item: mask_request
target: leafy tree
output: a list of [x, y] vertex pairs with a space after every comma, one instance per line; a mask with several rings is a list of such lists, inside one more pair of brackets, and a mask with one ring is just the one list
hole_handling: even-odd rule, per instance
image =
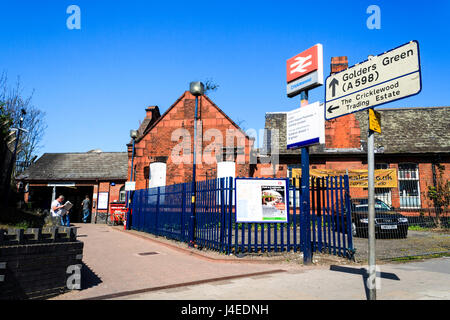
[[434, 186], [428, 186], [427, 196], [433, 203], [436, 210], [436, 223], [439, 228], [441, 225], [440, 217], [443, 211], [449, 210], [450, 204], [450, 181], [444, 178], [445, 166], [438, 164], [436, 166], [438, 170], [438, 174], [436, 176], [436, 182]]

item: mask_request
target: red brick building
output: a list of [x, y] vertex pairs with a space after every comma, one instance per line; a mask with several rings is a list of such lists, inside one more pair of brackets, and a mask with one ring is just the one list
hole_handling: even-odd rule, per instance
[[[138, 136], [135, 142], [134, 170], [137, 189], [146, 188], [153, 185], [152, 164], [161, 164], [165, 171], [165, 181], [160, 185], [168, 185], [185, 182], [192, 181], [193, 167], [193, 161], [195, 102], [195, 97], [187, 91], [161, 116], [157, 106], [153, 106], [146, 109], [146, 116], [138, 130]], [[225, 162], [235, 162], [234, 176], [251, 176], [250, 160], [254, 141], [210, 99], [205, 95], [199, 97], [198, 114], [197, 166], [196, 179], [201, 180], [216, 178], [218, 174], [218, 163]], [[129, 177], [131, 172], [132, 144], [130, 141], [128, 148]]]
[[71, 211], [71, 222], [81, 222], [82, 212], [81, 203], [87, 194], [91, 201], [92, 222], [104, 223], [111, 203], [125, 203], [125, 190], [124, 185], [127, 178], [127, 152], [102, 152], [98, 149], [85, 153], [46, 153], [29, 167], [16, 179], [23, 189], [25, 202], [31, 207], [50, 210], [51, 201], [60, 195], [64, 195], [66, 200], [73, 203], [74, 207]]

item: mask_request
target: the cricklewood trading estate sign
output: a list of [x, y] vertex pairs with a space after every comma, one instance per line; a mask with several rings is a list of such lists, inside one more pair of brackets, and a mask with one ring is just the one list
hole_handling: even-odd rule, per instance
[[257, 179], [235, 178], [236, 220], [237, 223], [288, 223], [288, 179]]
[[329, 76], [326, 81], [326, 86], [325, 119], [330, 120], [342, 116], [377, 106], [414, 95], [419, 94], [422, 88], [419, 46], [418, 41], [411, 41], [411, 42], [377, 56], [374, 56], [363, 62], [338, 73]]

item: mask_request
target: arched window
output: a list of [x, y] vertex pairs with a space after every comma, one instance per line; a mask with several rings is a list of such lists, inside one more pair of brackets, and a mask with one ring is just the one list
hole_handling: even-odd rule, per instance
[[125, 202], [126, 200], [126, 195], [125, 186], [122, 186], [119, 192], [119, 202]]

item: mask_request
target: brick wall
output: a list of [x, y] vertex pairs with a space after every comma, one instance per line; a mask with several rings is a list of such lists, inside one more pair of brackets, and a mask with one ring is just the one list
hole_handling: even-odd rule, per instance
[[9, 230], [7, 234], [0, 229], [0, 300], [34, 299], [46, 299], [58, 295], [67, 291], [67, 279], [72, 274], [67, 273], [68, 267], [81, 264], [83, 249], [83, 243], [76, 240], [76, 233], [74, 228], [54, 228], [50, 229]]
[[[166, 162], [167, 166], [166, 185], [192, 181], [192, 161], [194, 128], [195, 98], [187, 91], [177, 101], [142, 138], [137, 140], [135, 146], [135, 157], [134, 161], [135, 171], [136, 189], [148, 188], [149, 179], [148, 175], [150, 162]], [[231, 142], [226, 140], [228, 130], [233, 130], [234, 136], [234, 147], [242, 148], [237, 154], [236, 176], [249, 176], [250, 164], [250, 152], [253, 141], [246, 136], [226, 115], [222, 113], [214, 103], [206, 97], [200, 97], [199, 101], [198, 114], [199, 119], [197, 128], [199, 138], [197, 144], [197, 180], [203, 180], [216, 177], [217, 162], [215, 158], [216, 152], [210, 152], [214, 159], [207, 159], [203, 151], [231, 146]], [[177, 163], [172, 156], [172, 152], [177, 155], [186, 156], [184, 163]], [[186, 129], [190, 136], [184, 137], [175, 134], [177, 129]], [[129, 171], [131, 167], [131, 157], [132, 149], [129, 145]], [[222, 138], [208, 136], [209, 133], [220, 133]], [[173, 152], [174, 148], [178, 148], [178, 152]], [[215, 132], [207, 131], [214, 128]], [[173, 134], [176, 141], [172, 141]]]

